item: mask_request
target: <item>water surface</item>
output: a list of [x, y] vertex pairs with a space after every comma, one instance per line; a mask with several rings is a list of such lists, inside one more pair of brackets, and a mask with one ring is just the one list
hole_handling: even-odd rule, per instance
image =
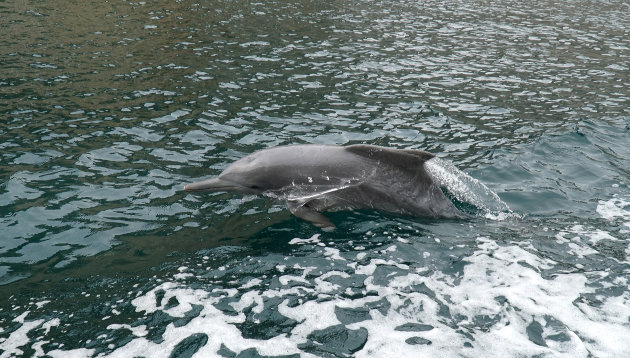
[[[620, 357], [630, 355], [630, 187], [630, 21], [628, 4], [620, 1], [525, 2], [387, 1], [232, 2], [26, 1], [0, 3], [0, 294], [0, 356], [192, 356], [465, 356]], [[261, 148], [298, 143], [349, 145], [363, 143], [431, 151], [487, 185], [509, 206], [515, 215], [485, 215], [462, 221], [424, 220], [365, 211], [327, 214], [338, 228], [329, 234], [291, 216], [282, 204], [268, 198], [225, 194], [192, 195], [182, 192], [183, 184], [216, 175], [233, 161]]]

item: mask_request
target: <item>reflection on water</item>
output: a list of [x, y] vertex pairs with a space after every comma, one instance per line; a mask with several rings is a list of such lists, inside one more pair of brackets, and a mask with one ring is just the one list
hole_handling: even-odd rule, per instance
[[[55, 350], [85, 349], [97, 354], [128, 353], [147, 336], [159, 352], [202, 346], [213, 354], [225, 344], [224, 356], [252, 350], [280, 354], [262, 343], [255, 322], [287, 323], [277, 334], [295, 334], [283, 342], [286, 353], [337, 354], [369, 355], [402, 346], [402, 352], [446, 349], [445, 336], [479, 356], [487, 352], [479, 342], [508, 341], [521, 349], [502, 346], [500, 352], [536, 355], [611, 356], [629, 352], [626, 342], [614, 338], [627, 332], [628, 215], [630, 66], [630, 19], [627, 4], [620, 1], [526, 2], [382, 1], [348, 2], [141, 1], [27, 1], [0, 3], [0, 275], [0, 355], [34, 355]], [[521, 219], [499, 221], [431, 222], [364, 212], [332, 214], [339, 229], [312, 239], [315, 229], [290, 216], [283, 206], [263, 198], [217, 194], [197, 197], [182, 192], [183, 184], [218, 174], [227, 164], [260, 148], [291, 143], [353, 144], [360, 143], [427, 150], [447, 159], [497, 193]], [[228, 343], [201, 331], [184, 343], [161, 336], [186, 299], [216, 316], [210, 322], [235, 328], [242, 337]], [[161, 296], [182, 301], [154, 307], [132, 298]], [[305, 313], [320, 310], [337, 318], [299, 324]], [[506, 272], [528, 277], [536, 290], [528, 292]], [[607, 337], [590, 335], [584, 327], [598, 320]], [[427, 335], [405, 331], [410, 323], [430, 325]], [[391, 328], [393, 347], [374, 328], [374, 324]], [[539, 312], [516, 298], [517, 291], [544, 307]], [[563, 288], [576, 287], [554, 302], [553, 283]], [[326, 340], [329, 334], [355, 338], [340, 345]], [[149, 323], [140, 306], [165, 319]], [[176, 323], [187, 329], [201, 311], [192, 309], [187, 322]], [[322, 277], [332, 261], [341, 274]], [[85, 321], [94, 327], [82, 333], [71, 328]], [[467, 295], [489, 303], [485, 308], [462, 298]], [[215, 280], [224, 265], [234, 276]], [[417, 292], [408, 292], [400, 282], [415, 282]], [[482, 283], [489, 296], [467, 289]], [[20, 337], [33, 337], [28, 345], [16, 345]], [[200, 299], [199, 292], [214, 292], [219, 295]], [[289, 302], [265, 301], [275, 294]], [[580, 311], [558, 311], [559, 307], [577, 307]], [[280, 287], [300, 291], [293, 296]], [[287, 320], [275, 315], [278, 306]]]

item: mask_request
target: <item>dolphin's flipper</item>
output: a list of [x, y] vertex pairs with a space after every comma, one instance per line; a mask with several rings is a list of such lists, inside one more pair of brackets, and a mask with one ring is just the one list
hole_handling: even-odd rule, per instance
[[306, 206], [303, 202], [293, 201], [287, 201], [287, 206], [291, 213], [297, 217], [309, 222], [314, 225], [326, 231], [331, 231], [335, 229], [335, 225], [326, 217], [322, 214]]

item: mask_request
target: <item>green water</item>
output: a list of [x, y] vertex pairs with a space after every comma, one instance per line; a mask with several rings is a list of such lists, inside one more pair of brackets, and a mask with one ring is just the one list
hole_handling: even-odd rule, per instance
[[[292, 356], [523, 356], [620, 357], [630, 355], [630, 246], [630, 7], [622, 1], [523, 2], [391, 1], [304, 1], [294, 2], [196, 1], [8, 1], [0, 4], [0, 357], [21, 356]], [[513, 211], [514, 216], [484, 215], [468, 220], [425, 220], [365, 211], [326, 214], [338, 228], [326, 233], [290, 215], [283, 204], [261, 197], [224, 194], [188, 195], [182, 185], [218, 174], [230, 163], [260, 148], [299, 143], [347, 145], [361, 143], [428, 150], [490, 187]]]

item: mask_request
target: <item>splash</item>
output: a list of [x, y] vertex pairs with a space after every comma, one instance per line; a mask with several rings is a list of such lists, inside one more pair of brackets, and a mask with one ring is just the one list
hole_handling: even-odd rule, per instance
[[498, 195], [481, 182], [458, 169], [451, 163], [436, 157], [425, 163], [425, 167], [430, 176], [437, 182], [439, 186], [446, 190], [448, 195], [453, 197], [454, 201], [460, 202], [458, 206], [470, 204], [488, 218], [502, 219], [507, 214], [511, 214], [512, 212], [506, 203], [500, 199]]

